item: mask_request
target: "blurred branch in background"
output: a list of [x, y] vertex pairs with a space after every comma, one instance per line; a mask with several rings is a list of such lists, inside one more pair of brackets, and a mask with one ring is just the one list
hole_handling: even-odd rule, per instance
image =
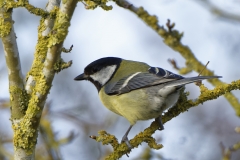
[[7, 110], [10, 106], [10, 104], [9, 99], [5, 98], [4, 100], [4, 98], [0, 98], [0, 109], [6, 109], [7, 107]]
[[[7, 150], [6, 146], [7, 144], [11, 144], [13, 142], [12, 137], [10, 137], [6, 131], [6, 128], [4, 129], [0, 127], [1, 128], [0, 131], [0, 159], [3, 160], [7, 159], [12, 160], [13, 160], [13, 154], [9, 151]], [[9, 99], [5, 98], [0, 98], [0, 112], [3, 112], [3, 110], [9, 110], [10, 104]], [[9, 120], [4, 119], [1, 117], [0, 116], [0, 121], [5, 122], [3, 121], [7, 121]]]
[[[48, 159], [54, 160], [57, 159], [61, 159], [61, 155], [59, 149], [60, 145], [61, 145], [56, 139], [56, 132], [55, 134], [51, 125], [50, 118], [49, 120], [48, 116], [51, 116], [48, 111], [49, 111], [49, 106], [50, 108], [51, 103], [47, 103], [45, 106], [44, 113], [43, 111], [42, 117], [40, 122], [40, 126], [39, 129], [42, 141], [44, 147], [42, 147], [48, 154]], [[38, 155], [41, 156], [42, 154]], [[45, 159], [47, 158], [42, 158]]]
[[[70, 132], [68, 136], [57, 140], [57, 133], [53, 131], [53, 130], [50, 119], [48, 118], [52, 117], [51, 112], [49, 112], [49, 110], [50, 104], [46, 104], [48, 105], [44, 107], [46, 108], [44, 111], [43, 116], [40, 123], [40, 136], [42, 140], [42, 146], [44, 146], [40, 148], [44, 149], [48, 156], [42, 159], [52, 159], [50, 160], [62, 159], [61, 153], [60, 151], [60, 147], [63, 145], [71, 143], [73, 139], [77, 136], [74, 132]], [[43, 156], [42, 155], [42, 154], [38, 154], [37, 157]]]
[[[12, 137], [8, 136], [7, 135], [6, 131], [3, 129], [1, 129], [0, 132], [0, 158], [1, 160], [5, 160], [6, 158], [10, 160], [13, 160], [12, 152], [11, 154], [5, 147], [7, 143], [8, 144], [12, 143]], [[5, 98], [0, 98], [0, 112], [5, 109], [9, 109], [10, 104], [9, 99]], [[0, 117], [0, 121], [6, 121], [1, 117]]]
[[[236, 143], [230, 147], [225, 147], [223, 143], [221, 141], [220, 145], [222, 152], [222, 160], [231, 160], [232, 154], [232, 152], [239, 150], [240, 150], [240, 141]], [[240, 127], [236, 127], [235, 130], [239, 135], [240, 133]]]
[[196, 1], [199, 2], [203, 4], [204, 6], [204, 8], [208, 8], [211, 12], [221, 18], [224, 18], [226, 20], [231, 20], [239, 23], [240, 21], [240, 15], [235, 13], [232, 13], [223, 9], [220, 8], [215, 5], [209, 0], [200, 0]]
[[0, 131], [0, 159], [2, 160], [6, 159], [13, 160], [13, 158], [12, 153], [11, 153], [6, 149], [5, 145], [8, 144], [12, 143], [12, 137], [6, 136], [4, 132], [5, 131]]

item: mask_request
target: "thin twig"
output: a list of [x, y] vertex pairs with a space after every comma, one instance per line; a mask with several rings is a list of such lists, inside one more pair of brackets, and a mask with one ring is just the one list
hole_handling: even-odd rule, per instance
[[202, 73], [206, 68], [210, 61], [208, 61], [204, 67], [200, 72], [198, 76], [200, 76]]

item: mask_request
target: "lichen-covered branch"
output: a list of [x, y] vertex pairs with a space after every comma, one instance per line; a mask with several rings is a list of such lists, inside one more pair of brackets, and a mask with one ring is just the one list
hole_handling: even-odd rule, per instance
[[238, 14], [230, 13], [228, 9], [228, 12], [226, 9], [226, 11], [218, 7], [212, 3], [208, 0], [201, 0], [198, 2], [206, 4], [204, 6], [204, 8], [208, 8], [212, 13], [222, 18], [225, 18], [227, 20], [231, 20], [235, 21], [240, 22], [240, 16]]
[[[233, 90], [240, 90], [240, 80], [236, 80], [238, 81], [234, 81], [229, 84], [225, 84], [220, 86], [215, 87], [213, 90], [209, 90], [203, 85], [200, 86], [201, 95], [197, 98], [199, 99], [191, 100], [187, 100], [187, 95], [183, 94], [182, 95], [179, 100], [177, 104], [168, 111], [163, 117], [163, 123], [167, 122], [168, 121], [174, 117], [180, 114], [181, 112], [186, 111], [190, 108], [194, 106], [198, 106], [198, 105], [210, 100], [212, 100], [217, 98], [220, 96], [224, 95], [229, 92]], [[240, 108], [239, 109], [240, 111]]]
[[[19, 124], [23, 118], [25, 114], [27, 108], [28, 96], [24, 88], [23, 78], [22, 74], [20, 61], [17, 44], [16, 41], [16, 36], [14, 30], [12, 16], [12, 10], [7, 10], [3, 8], [3, 4], [0, 4], [0, 35], [2, 39], [5, 55], [5, 57], [8, 69], [9, 81], [10, 102], [11, 108], [11, 115], [12, 125], [15, 126], [19, 126]], [[25, 155], [21, 152], [15, 155], [17, 160], [18, 155], [23, 156], [21, 155]], [[16, 147], [14, 147], [16, 152]]]
[[0, 138], [0, 159], [4, 159], [8, 158], [9, 160], [13, 160], [13, 158], [12, 154], [7, 151], [4, 147], [4, 144]]
[[[41, 115], [41, 109], [44, 108], [40, 106], [45, 104], [45, 100], [39, 99], [46, 97], [46, 96], [48, 92], [44, 92], [46, 95], [40, 95], [41, 92], [37, 91], [37, 93], [31, 91], [40, 83], [36, 81], [38, 77], [34, 76], [28, 76], [28, 81], [25, 88], [26, 88], [26, 90], [29, 95], [29, 101], [27, 104], [27, 109], [23, 118], [19, 120], [17, 124], [13, 123], [12, 126], [14, 133], [13, 141], [15, 150], [14, 157], [16, 159], [34, 159], [35, 146], [37, 141], [38, 130], [37, 130]], [[42, 55], [40, 56], [36, 54], [41, 61], [45, 60], [44, 59], [44, 49], [46, 50], [46, 47], [42, 46], [44, 48], [39, 49], [39, 51], [37, 46], [37, 53], [42, 53]], [[41, 40], [46, 40], [47, 38], [41, 36], [39, 42], [41, 42]], [[53, 1], [49, 0], [49, 5], [52, 4]], [[41, 46], [41, 43], [38, 43], [38, 47], [39, 46]], [[44, 19], [42, 18], [41, 22], [44, 22]], [[45, 25], [44, 27], [39, 30], [44, 30]], [[37, 69], [37, 64], [32, 65], [35, 66]], [[45, 89], [50, 87], [45, 86]], [[37, 62], [35, 57], [35, 59], [36, 60], [32, 63]], [[37, 104], [32, 105], [33, 102]], [[42, 75], [40, 73], [40, 71], [38, 75]], [[43, 85], [47, 83], [41, 83]], [[29, 80], [30, 80], [32, 81], [30, 83]], [[54, 8], [50, 8], [48, 9], [52, 9]], [[40, 65], [39, 68], [41, 69]], [[39, 105], [40, 102], [41, 105]]]
[[64, 69], [65, 69], [69, 68], [72, 64], [72, 60], [68, 62], [66, 62], [61, 58], [55, 63], [54, 70], [57, 74], [58, 73]]
[[[22, 92], [26, 94], [20, 100], [27, 97], [27, 101], [22, 103], [25, 107], [23, 113], [18, 121], [13, 121], [12, 127], [14, 131], [14, 139], [13, 137], [15, 152], [15, 159], [34, 159], [34, 152], [38, 134], [38, 128], [42, 111], [48, 94], [51, 87], [52, 83], [55, 73], [54, 67], [57, 61], [60, 57], [63, 42], [67, 35], [70, 24], [71, 18], [77, 3], [77, 0], [73, 0], [63, 1], [60, 6], [60, 0], [49, 0], [47, 8], [47, 13], [52, 12], [56, 15], [57, 18], [41, 16], [44, 17], [40, 20], [40, 24], [38, 34], [38, 43], [36, 47], [33, 64], [27, 76], [27, 82], [25, 87], [27, 92]], [[24, 6], [29, 2], [21, 0], [23, 1], [17, 1], [24, 3]], [[15, 94], [23, 93], [17, 90]], [[24, 86], [22, 82], [22, 88], [24, 91]], [[9, 12], [13, 9], [8, 9], [7, 12]], [[58, 9], [59, 5], [61, 9]], [[3, 31], [2, 34], [6, 34]]]
[[67, 53], [71, 52], [73, 48], [73, 45], [70, 45], [72, 46], [68, 49], [64, 48], [63, 46], [62, 51], [62, 52]]
[[98, 7], [100, 7], [104, 10], [108, 11], [112, 9], [112, 8], [111, 4], [109, 7], [107, 4], [107, 2], [110, 0], [78, 0], [80, 1], [84, 4], [86, 9], [92, 9], [92, 10]]
[[12, 0], [8, 0], [7, 2], [3, 3], [2, 7], [6, 9], [6, 10], [10, 10], [14, 8], [23, 7], [25, 8], [31, 13], [39, 16], [46, 17], [50, 15], [50, 13], [40, 8], [35, 7], [28, 2], [28, 0], [20, 0], [16, 1]]
[[48, 45], [49, 49], [48, 48], [46, 59], [44, 63], [43, 73], [46, 78], [47, 81], [52, 81], [53, 76], [52, 76], [55, 72], [54, 67], [56, 63], [60, 58], [60, 54], [62, 50], [62, 48], [63, 42], [68, 32], [68, 28], [70, 25], [70, 20], [71, 18], [76, 5], [77, 1], [74, 1], [74, 3], [69, 3], [67, 0], [61, 7], [58, 13], [57, 14], [56, 20], [53, 28], [51, 36], [49, 39]]
[[[188, 69], [184, 68], [184, 70], [180, 70], [180, 73], [184, 71], [185, 73], [185, 71], [189, 72], [189, 70], [193, 70], [199, 73], [204, 67], [204, 65], [200, 62], [196, 58], [193, 53], [188, 46], [184, 45], [181, 43], [181, 39], [183, 35], [183, 33], [179, 33], [177, 30], [173, 30], [174, 24], [170, 24], [169, 20], [167, 23], [168, 30], [158, 24], [159, 23], [157, 17], [151, 15], [142, 7], [137, 8], [128, 2], [124, 0], [112, 0], [114, 1], [121, 7], [122, 7], [131, 11], [135, 14], [141, 19], [150, 27], [160, 35], [164, 40], [165, 44], [167, 44], [169, 47], [178, 52], [186, 59], [186, 65]], [[226, 95], [225, 93], [225, 97], [229, 102], [234, 109], [237, 115], [240, 116], [240, 104], [237, 98], [231, 93], [227, 93]], [[222, 85], [224, 85], [224, 83], [218, 79], [210, 79], [209, 82], [215, 86]], [[210, 76], [214, 75], [214, 72], [207, 69], [205, 69], [202, 74], [203, 75]]]
[[[52, 31], [54, 24], [55, 19], [48, 17], [47, 19], [43, 18], [41, 19], [38, 34], [38, 43], [36, 48], [36, 52], [34, 57], [34, 61], [32, 65], [32, 69], [29, 73], [34, 71], [34, 68], [38, 68], [39, 66], [39, 70], [42, 70], [43, 68], [43, 63], [38, 63], [45, 59], [47, 50], [48, 35]], [[56, 10], [60, 5], [60, 0], [49, 0], [48, 4], [46, 7], [46, 11], [50, 12], [53, 11], [57, 12], [57, 10]], [[32, 87], [34, 87], [36, 82], [36, 81], [30, 73], [27, 78], [27, 82], [25, 87], [27, 91], [27, 93], [31, 93], [32, 91]]]
[[[231, 160], [232, 153], [236, 151], [240, 150], [240, 141], [236, 143], [229, 147], [225, 147], [221, 141], [220, 146], [222, 150], [222, 160]], [[235, 130], [237, 133], [240, 133], [240, 127], [236, 127]]]
[[[16, 39], [16, 37], [13, 25], [12, 14], [12, 10], [10, 10], [6, 11], [4, 8], [0, 8], [0, 36], [2, 40], [8, 71], [9, 83], [10, 100], [11, 108], [11, 117], [13, 121], [18, 120], [22, 118], [25, 112], [27, 107], [26, 103], [28, 99], [27, 95], [24, 89], [23, 77], [22, 75], [21, 66]], [[1, 7], [3, 5], [1, 4], [0, 4]]]

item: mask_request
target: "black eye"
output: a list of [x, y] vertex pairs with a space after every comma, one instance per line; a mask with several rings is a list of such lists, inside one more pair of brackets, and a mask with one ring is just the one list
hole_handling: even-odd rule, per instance
[[98, 72], [98, 68], [92, 68], [92, 73], [94, 73]]
[[92, 73], [95, 73], [99, 71], [101, 69], [98, 67], [93, 67], [92, 69]]

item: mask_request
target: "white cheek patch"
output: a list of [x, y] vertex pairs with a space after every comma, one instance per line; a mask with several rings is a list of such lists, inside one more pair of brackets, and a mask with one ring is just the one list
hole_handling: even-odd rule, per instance
[[113, 66], [108, 66], [95, 73], [92, 75], [89, 76], [95, 81], [99, 82], [102, 86], [105, 85], [105, 84], [111, 77], [116, 69], [117, 65], [111, 65]]

